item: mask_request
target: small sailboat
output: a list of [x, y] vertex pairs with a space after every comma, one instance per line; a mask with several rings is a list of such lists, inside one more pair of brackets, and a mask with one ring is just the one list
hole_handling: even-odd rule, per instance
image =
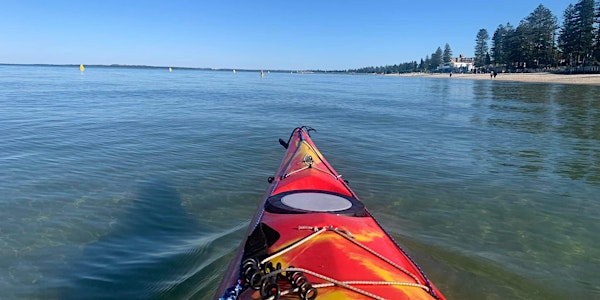
[[263, 78], [264, 77], [264, 73], [262, 69], [260, 72], [260, 77]]
[[85, 69], [84, 65], [82, 64], [80, 64], [79, 69], [82, 73]]
[[170, 66], [168, 69], [169, 72], [172, 72], [172, 68]]
[[238, 72], [234, 69], [232, 70], [233, 74], [236, 74]]

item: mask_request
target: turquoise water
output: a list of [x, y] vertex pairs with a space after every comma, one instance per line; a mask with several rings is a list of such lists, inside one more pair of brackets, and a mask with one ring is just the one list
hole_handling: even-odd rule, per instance
[[276, 139], [286, 138], [295, 126], [308, 125], [318, 129], [313, 138], [318, 147], [379, 220], [450, 299], [537, 299], [600, 298], [600, 100], [600, 87], [418, 78], [272, 73], [260, 78], [258, 73], [147, 69], [88, 67], [82, 74], [77, 67], [0, 66], [0, 287], [3, 299], [211, 299], [248, 223], [284, 153]]

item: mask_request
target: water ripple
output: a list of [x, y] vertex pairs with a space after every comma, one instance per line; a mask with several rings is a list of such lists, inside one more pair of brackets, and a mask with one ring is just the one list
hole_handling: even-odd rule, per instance
[[383, 224], [412, 253], [449, 299], [496, 299], [598, 298], [600, 210], [600, 110], [599, 87], [525, 84], [502, 82], [363, 76], [272, 74], [260, 79], [259, 74], [178, 70], [171, 73], [156, 69], [112, 68], [87, 68], [83, 75], [77, 68], [60, 67], [0, 66], [0, 133], [0, 288], [5, 299], [121, 298], [211, 299], [254, 211], [284, 153], [276, 138], [286, 138], [293, 127], [307, 124], [319, 130], [313, 137], [323, 153]]

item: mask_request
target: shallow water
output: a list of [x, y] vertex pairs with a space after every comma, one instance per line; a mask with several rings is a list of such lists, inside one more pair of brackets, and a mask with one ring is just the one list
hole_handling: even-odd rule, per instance
[[211, 299], [223, 273], [267, 185], [266, 178], [273, 175], [284, 153], [276, 139], [286, 138], [294, 127], [306, 124], [318, 129], [312, 138], [336, 170], [343, 175], [381, 223], [413, 257], [449, 299], [555, 299], [600, 297], [600, 172], [600, 87], [418, 78], [271, 73], [260, 79], [258, 73], [147, 69], [88, 67], [82, 74], [76, 67], [0, 66], [0, 288], [3, 299], [134, 299], [138, 298]]

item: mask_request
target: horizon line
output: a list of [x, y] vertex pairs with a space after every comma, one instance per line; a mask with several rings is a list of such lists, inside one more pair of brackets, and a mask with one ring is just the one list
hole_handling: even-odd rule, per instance
[[[332, 72], [348, 72], [348, 69], [342, 70], [330, 70], [308, 69], [299, 70], [295, 69], [254, 69], [223, 68], [201, 67], [192, 67], [170, 66], [144, 65], [116, 64], [83, 64], [84, 66], [89, 67], [109, 67], [132, 68], [149, 68], [156, 69], [165, 68], [194, 70], [215, 71], [232, 71], [234, 70], [244, 72], [258, 72], [262, 71], [281, 72], [302, 72], [309, 71]], [[25, 66], [39, 66], [62, 67], [77, 67], [82, 64], [63, 64], [41, 63], [0, 63], [0, 65]]]

